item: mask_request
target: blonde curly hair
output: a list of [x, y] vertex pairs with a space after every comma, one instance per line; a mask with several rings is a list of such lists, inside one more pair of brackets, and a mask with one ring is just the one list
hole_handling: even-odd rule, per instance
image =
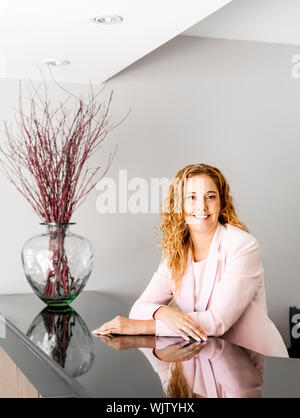
[[249, 232], [246, 226], [239, 220], [234, 208], [229, 185], [227, 180], [220, 170], [212, 166], [205, 164], [191, 164], [178, 171], [170, 184], [167, 195], [162, 204], [160, 216], [160, 223], [159, 227], [162, 233], [162, 237], [158, 245], [163, 255], [163, 259], [167, 261], [167, 266], [171, 272], [175, 287], [175, 291], [179, 290], [181, 284], [181, 280], [187, 268], [188, 254], [190, 247], [193, 251], [193, 246], [188, 227], [186, 227], [183, 205], [183, 201], [184, 185], [185, 179], [202, 174], [208, 175], [214, 182], [217, 187], [219, 194], [221, 203], [221, 207], [218, 221], [223, 225], [230, 224], [243, 230]]
[[183, 372], [182, 367], [182, 362], [178, 361], [170, 364], [171, 375], [166, 388], [163, 388], [164, 397], [169, 398], [204, 398], [204, 396], [196, 393], [191, 390], [193, 389], [189, 387], [186, 379]]
[[182, 371], [181, 361], [171, 363], [170, 368], [171, 372], [171, 376], [169, 380], [166, 388], [163, 388], [164, 397], [171, 398], [187, 398], [191, 397], [189, 387], [187, 383], [186, 379]]

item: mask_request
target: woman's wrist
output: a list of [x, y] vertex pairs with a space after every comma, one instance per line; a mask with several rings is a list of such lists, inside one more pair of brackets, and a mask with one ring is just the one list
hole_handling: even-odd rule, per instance
[[141, 326], [142, 334], [147, 335], [155, 335], [156, 333], [156, 322], [153, 318], [153, 320], [146, 320], [142, 321]]
[[153, 317], [156, 321], [157, 318], [159, 321], [162, 311], [168, 309], [168, 307], [166, 306], [162, 306], [160, 307], [154, 312]]
[[156, 339], [155, 335], [140, 335], [136, 336], [130, 336], [131, 339], [130, 344], [131, 342], [131, 347], [129, 348], [150, 348], [154, 349], [156, 346]]

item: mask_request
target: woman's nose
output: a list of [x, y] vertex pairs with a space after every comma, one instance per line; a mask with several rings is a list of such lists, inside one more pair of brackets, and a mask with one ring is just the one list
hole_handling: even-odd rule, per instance
[[200, 211], [204, 211], [204, 210], [206, 207], [206, 205], [204, 197], [198, 197], [198, 199], [196, 201], [196, 208]]

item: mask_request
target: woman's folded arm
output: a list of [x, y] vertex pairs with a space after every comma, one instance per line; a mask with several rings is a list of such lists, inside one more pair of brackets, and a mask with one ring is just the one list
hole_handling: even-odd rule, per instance
[[159, 266], [157, 271], [153, 275], [151, 280], [142, 294], [137, 300], [132, 307], [129, 314], [129, 318], [134, 319], [153, 320], [153, 315], [159, 307], [168, 305], [172, 298], [173, 294], [171, 287], [170, 281], [170, 277], [162, 261]]
[[[245, 246], [236, 250], [232, 249], [227, 258], [225, 275], [220, 282], [216, 284], [217, 287], [214, 293], [212, 302], [207, 310], [202, 312], [193, 312], [187, 313], [194, 321], [198, 323], [208, 336], [220, 336], [230, 329], [243, 313], [253, 298], [263, 277], [263, 268], [261, 260], [259, 245], [255, 239], [247, 242]], [[141, 296], [135, 303], [130, 312], [129, 317], [134, 319], [153, 320], [153, 314], [161, 307], [168, 304], [173, 296], [171, 285], [170, 273], [162, 262]], [[180, 336], [177, 332], [169, 328], [163, 321], [156, 319], [156, 336]]]
[[[192, 312], [188, 313], [206, 332], [208, 336], [220, 336], [230, 329], [243, 313], [253, 298], [263, 277], [263, 269], [258, 242], [256, 240], [250, 242], [247, 246], [237, 251], [233, 251], [229, 256], [227, 260], [226, 272], [221, 282], [217, 284], [217, 288], [213, 296], [213, 300], [208, 309], [202, 312]], [[156, 325], [156, 336], [177, 336], [179, 335], [170, 329], [161, 321], [157, 320]]]

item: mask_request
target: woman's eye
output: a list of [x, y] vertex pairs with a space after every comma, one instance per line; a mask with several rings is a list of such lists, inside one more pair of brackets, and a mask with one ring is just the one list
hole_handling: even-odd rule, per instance
[[[186, 196], [186, 199], [193, 200], [197, 199], [196, 198], [196, 196], [194, 195], [190, 195]], [[207, 197], [210, 199], [214, 199], [217, 197], [214, 195], [208, 195]]]

